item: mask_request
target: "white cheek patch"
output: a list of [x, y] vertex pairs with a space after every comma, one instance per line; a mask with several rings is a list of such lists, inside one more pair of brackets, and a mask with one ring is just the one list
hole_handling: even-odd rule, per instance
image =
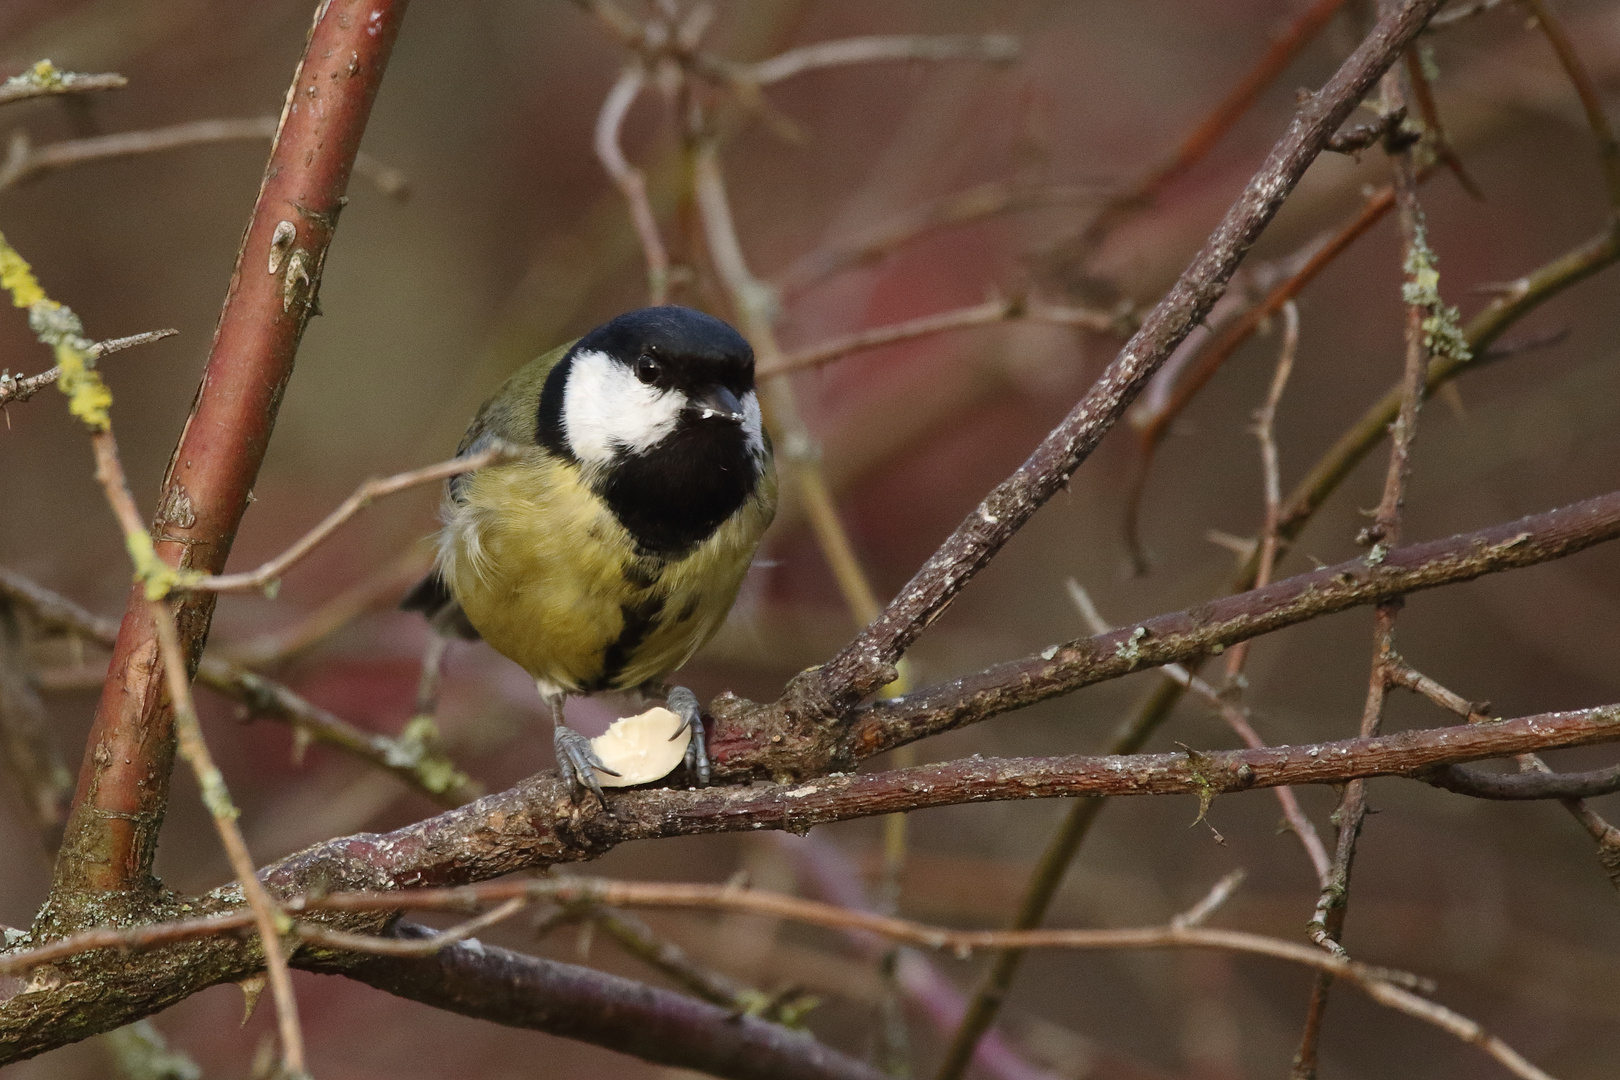
[[587, 464], [607, 464], [620, 452], [644, 453], [673, 432], [686, 401], [682, 393], [642, 384], [628, 368], [599, 351], [577, 353], [572, 361], [563, 401], [563, 425], [566, 439], [575, 456]]
[[742, 399], [744, 417], [743, 426], [746, 442], [750, 456], [756, 461], [763, 461], [765, 454], [762, 415], [757, 393], [753, 390], [749, 390]]

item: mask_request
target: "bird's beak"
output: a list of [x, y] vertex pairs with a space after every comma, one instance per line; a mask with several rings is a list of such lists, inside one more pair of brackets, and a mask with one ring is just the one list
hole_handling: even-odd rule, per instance
[[716, 386], [705, 392], [692, 398], [689, 408], [701, 419], [718, 419], [740, 424], [745, 420], [744, 408], [737, 396], [724, 386]]

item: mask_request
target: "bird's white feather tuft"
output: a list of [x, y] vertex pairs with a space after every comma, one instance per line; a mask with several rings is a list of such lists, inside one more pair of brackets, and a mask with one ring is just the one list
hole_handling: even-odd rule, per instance
[[679, 391], [642, 384], [628, 367], [597, 350], [575, 354], [568, 375], [563, 404], [564, 434], [573, 453], [586, 465], [607, 465], [619, 452], [645, 453], [673, 432], [688, 399]]

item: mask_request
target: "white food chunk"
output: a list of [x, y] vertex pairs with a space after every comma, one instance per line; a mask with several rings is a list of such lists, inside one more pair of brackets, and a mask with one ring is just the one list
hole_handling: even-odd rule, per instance
[[591, 740], [591, 746], [603, 764], [622, 775], [612, 776], [597, 769], [597, 779], [602, 787], [623, 787], [647, 783], [665, 777], [681, 763], [692, 735], [689, 728], [673, 738], [682, 721], [674, 712], [662, 707], [654, 707], [646, 712], [617, 720], [600, 736]]

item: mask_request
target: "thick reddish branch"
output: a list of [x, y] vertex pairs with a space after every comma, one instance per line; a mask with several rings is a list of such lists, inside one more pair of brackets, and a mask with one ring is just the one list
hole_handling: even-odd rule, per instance
[[[196, 400], [165, 476], [153, 530], [159, 555], [171, 564], [213, 573], [222, 571], [267, 446], [304, 326], [313, 311], [323, 265], [360, 140], [405, 8], [405, 0], [334, 0], [322, 6], [289, 92], [258, 200], [244, 238]], [[139, 585], [130, 597], [84, 757], [68, 830], [56, 867], [55, 893], [78, 890], [149, 890], [157, 833], [166, 803], [174, 752], [172, 721], [162, 690], [155, 631]], [[191, 595], [179, 610], [180, 633], [193, 666], [202, 652], [214, 607], [212, 594]]]

